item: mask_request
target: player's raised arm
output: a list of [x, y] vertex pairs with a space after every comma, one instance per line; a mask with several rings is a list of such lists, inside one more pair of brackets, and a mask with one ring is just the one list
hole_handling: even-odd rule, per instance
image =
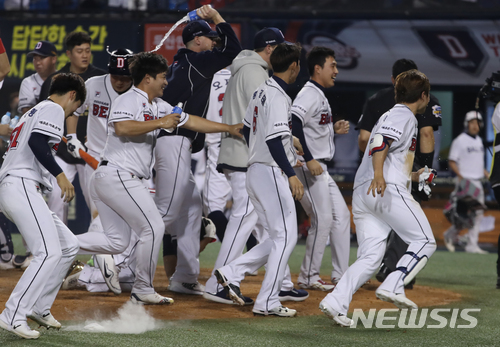
[[138, 121], [130, 120], [118, 122], [114, 122], [115, 132], [117, 136], [138, 136], [159, 129], [164, 129], [175, 128], [179, 122], [180, 118], [180, 114], [171, 114], [157, 120], [145, 121]]

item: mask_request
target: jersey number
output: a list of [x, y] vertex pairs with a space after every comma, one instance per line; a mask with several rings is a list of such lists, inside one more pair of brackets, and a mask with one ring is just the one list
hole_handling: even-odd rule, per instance
[[[218, 101], [222, 103], [223, 101], [224, 95], [226, 94], [222, 93], [220, 95], [219, 93], [218, 100]], [[222, 105], [219, 111], [219, 114], [222, 118]]]
[[102, 118], [107, 118], [108, 116], [109, 107], [97, 105], [95, 103], [93, 106], [93, 115]]
[[254, 111], [252, 126], [254, 135], [256, 132], [257, 121], [258, 113], [258, 108], [256, 105]]
[[18, 142], [17, 140], [23, 127], [25, 123], [24, 121], [23, 123], [16, 127], [12, 132], [10, 138], [10, 143], [8, 149], [9, 150], [13, 148], [16, 148], [18, 144]]

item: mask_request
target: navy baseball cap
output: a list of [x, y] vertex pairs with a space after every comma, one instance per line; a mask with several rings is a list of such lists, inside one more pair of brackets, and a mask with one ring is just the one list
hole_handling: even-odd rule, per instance
[[49, 56], [57, 56], [57, 50], [53, 43], [52, 43], [48, 41], [39, 41], [36, 46], [34, 50], [28, 53], [27, 56], [30, 57], [34, 55], [38, 55], [46, 57]]
[[198, 36], [203, 36], [211, 38], [215, 38], [219, 36], [217, 32], [212, 30], [210, 26], [206, 21], [202, 20], [194, 21], [187, 24], [183, 30], [182, 35], [183, 43], [186, 44], [193, 39]]
[[263, 48], [269, 45], [276, 45], [285, 42], [285, 39], [283, 34], [279, 29], [271, 27], [272, 28], [265, 28], [256, 33], [254, 40], [254, 49]]

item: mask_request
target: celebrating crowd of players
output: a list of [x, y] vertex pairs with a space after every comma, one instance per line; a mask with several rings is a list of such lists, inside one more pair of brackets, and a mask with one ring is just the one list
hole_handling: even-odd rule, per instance
[[[19, 108], [24, 114], [13, 132], [0, 174], [0, 206], [4, 214], [17, 225], [33, 257], [0, 316], [0, 327], [25, 338], [39, 338], [39, 332], [28, 328], [27, 317], [46, 327], [61, 327], [49, 311], [60, 287], [86, 286], [89, 291], [129, 291], [131, 302], [143, 304], [172, 304], [173, 300], [155, 292], [153, 281], [162, 240], [170, 291], [198, 295], [218, 303], [252, 305], [255, 315], [296, 316], [296, 310], [283, 306], [281, 301], [302, 301], [308, 298], [308, 290], [332, 291], [319, 307], [338, 324], [351, 325], [346, 313], [353, 293], [371, 277], [383, 259], [384, 243], [392, 229], [405, 243], [388, 276], [376, 296], [403, 308], [417, 308], [404, 294], [404, 290], [437, 247], [430, 226], [418, 203], [410, 196], [409, 178], [422, 187], [429, 185], [434, 173], [423, 167], [432, 163], [433, 143], [421, 129], [440, 126], [437, 101], [432, 108], [434, 117], [424, 124], [426, 106], [431, 98], [429, 81], [411, 61], [393, 75], [395, 88], [386, 93], [391, 101], [376, 110], [378, 116], [366, 130], [364, 158], [355, 180], [353, 211], [360, 245], [359, 260], [349, 269], [350, 213], [339, 189], [328, 173], [325, 161], [331, 160], [335, 152], [334, 135], [349, 133], [349, 121], [334, 121], [325, 91], [334, 86], [338, 72], [334, 50], [315, 46], [306, 57], [310, 79], [293, 101], [287, 94], [287, 86], [295, 82], [300, 70], [301, 45], [286, 42], [278, 28], [264, 28], [254, 36], [254, 50], [243, 50], [234, 32], [215, 9], [205, 5], [197, 11], [202, 20], [188, 23], [181, 36], [186, 47], [178, 51], [170, 67], [162, 56], [145, 52], [136, 54], [125, 48], [112, 51], [107, 73], [90, 64], [91, 40], [85, 32], [70, 33], [65, 41], [70, 62], [56, 73], [56, 49], [50, 42], [41, 41], [31, 53], [37, 73], [22, 82]], [[72, 182], [77, 174], [93, 219], [88, 232], [75, 237], [65, 225], [67, 203], [74, 197]], [[287, 263], [297, 240], [297, 220], [294, 200], [299, 200], [312, 222], [296, 289], [292, 283]], [[199, 252], [217, 237], [223, 242], [211, 276], [206, 285], [199, 283]], [[207, 177], [202, 198], [191, 172], [191, 155], [205, 147], [205, 133], [221, 134], [207, 137], [208, 151]], [[258, 297], [254, 300], [243, 295], [239, 287], [246, 274], [252, 274], [265, 264], [266, 272]], [[318, 276], [328, 237], [331, 243], [333, 272], [328, 282]], [[93, 264], [71, 265], [76, 254], [93, 254]], [[86, 151], [100, 162], [96, 170], [81, 160], [80, 150]], [[252, 234], [259, 243], [243, 254], [244, 248]], [[417, 149], [422, 165], [412, 172], [413, 158]], [[397, 216], [408, 216], [399, 225], [388, 205], [399, 211]], [[228, 216], [225, 212], [229, 199], [233, 202]], [[214, 21], [215, 32], [204, 20]], [[68, 146], [59, 143], [65, 134]]]

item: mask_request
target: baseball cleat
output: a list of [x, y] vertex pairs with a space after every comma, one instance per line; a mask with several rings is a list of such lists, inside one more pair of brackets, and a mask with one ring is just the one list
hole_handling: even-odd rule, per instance
[[8, 261], [2, 261], [4, 260], [0, 259], [0, 270], [7, 270], [14, 269], [15, 267], [12, 262], [13, 257], [12, 259]]
[[48, 330], [49, 328], [60, 329], [62, 325], [61, 324], [61, 323], [56, 320], [50, 312], [47, 313], [42, 315], [34, 312], [26, 317], [29, 318], [37, 323], [41, 326], [45, 326]]
[[31, 330], [29, 327], [26, 322], [17, 322], [12, 326], [11, 326], [0, 319], [0, 328], [13, 333], [25, 339], [38, 339], [40, 335], [39, 331]]
[[243, 295], [242, 295], [239, 287], [228, 282], [227, 279], [220, 270], [220, 269], [214, 271], [214, 273], [217, 279], [218, 283], [222, 285], [228, 294], [228, 295], [234, 303], [243, 306], [245, 305], [245, 301]]
[[466, 246], [465, 248], [465, 252], [469, 253], [480, 254], [488, 254], [488, 252], [482, 249], [477, 246], [476, 247], [472, 247]]
[[336, 285], [332, 284], [328, 284], [324, 281], [320, 279], [310, 284], [309, 284], [298, 282], [298, 286], [303, 289], [310, 289], [324, 291], [329, 291], [334, 289]]
[[84, 267], [83, 263], [77, 260], [74, 260], [69, 269], [61, 287], [62, 290], [66, 290], [75, 289], [80, 287], [84, 287], [84, 285], [80, 285], [78, 282], [79, 277]]
[[333, 319], [334, 322], [339, 325], [344, 327], [348, 327], [352, 325], [353, 325], [353, 320], [352, 320], [345, 315], [340, 313], [335, 310], [324, 300], [320, 302], [319, 308], [324, 314]]
[[130, 298], [131, 302], [135, 304], [150, 305], [169, 305], [174, 303], [174, 299], [162, 296], [155, 292], [154, 294], [138, 294], [132, 293]]
[[308, 292], [302, 289], [297, 289], [293, 288], [292, 290], [288, 291], [280, 291], [279, 294], [279, 299], [281, 302], [284, 301], [295, 301], [297, 302], [306, 300], [309, 296]]
[[418, 309], [418, 306], [412, 301], [406, 297], [404, 293], [398, 294], [393, 293], [386, 290], [381, 289], [377, 289], [375, 294], [377, 298], [383, 301], [389, 302], [394, 304], [394, 305], [400, 309]]
[[[229, 296], [226, 290], [222, 288], [222, 290], [215, 294], [206, 292], [203, 294], [203, 298], [212, 301], [219, 303], [233, 305], [238, 304], [239, 306], [239, 303], [235, 303]], [[243, 296], [243, 299], [245, 303], [244, 305], [250, 305], [254, 304], [254, 300], [248, 297]]]
[[174, 281], [170, 281], [167, 290], [178, 293], [194, 295], [203, 295], [205, 291], [205, 286], [199, 283], [200, 282], [190, 283], [186, 283]]
[[264, 316], [273, 315], [281, 317], [294, 317], [297, 315], [297, 311], [295, 309], [291, 309], [286, 307], [282, 305], [281, 305], [267, 311], [267, 313], [263, 310], [255, 310], [255, 309], [252, 311], [255, 316]]
[[112, 256], [110, 255], [94, 255], [95, 262], [99, 268], [108, 287], [113, 293], [117, 295], [121, 294], [121, 287], [119, 281], [119, 272], [117, 267]]
[[17, 255], [13, 256], [12, 260], [12, 264], [17, 268], [26, 269], [30, 264], [33, 258], [33, 256], [32, 254], [28, 252], [25, 256]]

